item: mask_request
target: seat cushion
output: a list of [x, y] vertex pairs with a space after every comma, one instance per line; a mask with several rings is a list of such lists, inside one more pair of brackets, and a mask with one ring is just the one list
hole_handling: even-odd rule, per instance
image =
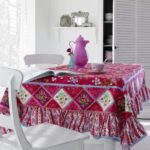
[[[88, 135], [80, 133], [61, 127], [54, 125], [49, 124], [47, 123], [46, 123], [38, 125], [29, 127], [23, 127], [24, 132], [27, 139], [31, 144], [33, 147], [40, 148], [45, 148], [50, 146], [59, 145], [65, 143], [69, 143], [67, 142], [74, 141], [83, 139], [87, 139], [88, 137]], [[15, 135], [13, 134], [15, 133], [8, 133], [10, 134], [6, 134], [2, 140], [0, 140], [0, 149], [3, 150], [7, 150], [5, 149], [12, 150], [19, 150]], [[9, 139], [9, 143], [8, 141]], [[2, 148], [4, 149], [1, 149]]]

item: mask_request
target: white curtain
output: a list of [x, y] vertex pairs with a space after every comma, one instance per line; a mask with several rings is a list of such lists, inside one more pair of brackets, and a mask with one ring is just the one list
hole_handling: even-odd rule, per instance
[[0, 0], [0, 66], [7, 66], [13, 68], [21, 68], [24, 66], [23, 57], [26, 53], [29, 53], [26, 50], [27, 42], [26, 44], [27, 30], [27, 19], [26, 0]]

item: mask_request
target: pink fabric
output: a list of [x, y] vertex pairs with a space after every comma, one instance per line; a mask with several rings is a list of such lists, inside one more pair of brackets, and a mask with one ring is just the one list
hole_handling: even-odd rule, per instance
[[[128, 148], [141, 139], [147, 135], [142, 125], [137, 121], [137, 116], [142, 108], [142, 103], [150, 98], [150, 91], [145, 85], [144, 70], [141, 65], [112, 64], [105, 65], [103, 73], [99, 74], [90, 74], [90, 63], [85, 68], [79, 69], [77, 68], [73, 70], [81, 73], [81, 74], [70, 76], [68, 75], [64, 76], [46, 77], [27, 83], [23, 84], [22, 88], [18, 96], [18, 103], [20, 114], [21, 121], [25, 125], [33, 125], [45, 122], [53, 123], [61, 126], [75, 130], [81, 132], [88, 131], [94, 136], [98, 138], [103, 137], [111, 137], [114, 139], [119, 140], [124, 148]], [[0, 106], [2, 113], [8, 113], [8, 100], [7, 93], [6, 91]], [[68, 66], [59, 66], [61, 67], [51, 68], [52, 69], [56, 69], [68, 70]]]

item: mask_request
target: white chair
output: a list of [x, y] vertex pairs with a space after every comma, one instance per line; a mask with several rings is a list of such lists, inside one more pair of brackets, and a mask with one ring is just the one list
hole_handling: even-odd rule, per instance
[[0, 115], [0, 126], [5, 126], [5, 127], [13, 129], [14, 132], [9, 133], [0, 137], [0, 150], [73, 150], [77, 149], [79, 150], [83, 150], [84, 146], [83, 145], [84, 140], [88, 138], [88, 135], [80, 133], [64, 128], [46, 123], [34, 126], [28, 127], [21, 127], [17, 108], [16, 99], [16, 91], [19, 91], [22, 80], [22, 73], [16, 70], [5, 68], [0, 68], [0, 86], [8, 88], [9, 98], [9, 100], [10, 116]]
[[64, 57], [62, 55], [56, 54], [29, 54], [31, 55], [26, 55], [24, 58], [24, 60], [25, 64], [29, 66], [35, 64], [54, 64], [59, 65], [63, 63]]

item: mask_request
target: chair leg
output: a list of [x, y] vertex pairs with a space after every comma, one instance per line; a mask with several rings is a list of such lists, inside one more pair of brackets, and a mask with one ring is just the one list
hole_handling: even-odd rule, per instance
[[110, 139], [105, 139], [104, 142], [104, 150], [116, 150], [116, 142]]

